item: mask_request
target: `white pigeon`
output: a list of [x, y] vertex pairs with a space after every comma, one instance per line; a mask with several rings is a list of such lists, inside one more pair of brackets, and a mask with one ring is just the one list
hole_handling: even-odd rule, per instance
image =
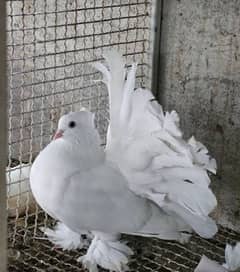
[[[105, 75], [103, 80], [107, 85], [109, 94], [110, 114], [110, 120], [107, 137], [107, 143], [105, 152], [100, 146], [100, 138], [94, 126], [94, 115], [87, 111], [82, 111], [68, 114], [61, 117], [54, 139], [38, 156], [34, 162], [31, 170], [30, 179], [32, 191], [39, 205], [50, 215], [64, 224], [72, 231], [81, 234], [83, 230], [93, 232], [94, 238], [85, 256], [78, 259], [92, 272], [97, 271], [97, 265], [113, 271], [123, 271], [127, 270], [128, 257], [132, 254], [132, 250], [124, 243], [119, 242], [119, 233], [153, 237], [170, 240], [184, 240], [187, 234], [193, 230], [203, 237], [210, 238], [218, 231], [215, 223], [208, 215], [215, 208], [217, 201], [209, 186], [210, 182], [207, 171], [215, 173], [216, 169], [216, 162], [208, 154], [206, 147], [192, 138], [187, 142], [183, 139], [179, 126], [179, 118], [176, 112], [164, 113], [150, 91], [143, 89], [134, 90], [135, 84], [136, 64], [127, 72], [123, 58], [114, 50], [105, 55], [109, 68], [99, 63], [94, 66]], [[52, 233], [55, 240], [61, 240], [60, 236]]]

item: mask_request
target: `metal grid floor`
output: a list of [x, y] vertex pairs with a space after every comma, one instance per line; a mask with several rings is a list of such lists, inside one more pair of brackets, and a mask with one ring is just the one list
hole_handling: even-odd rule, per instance
[[[240, 240], [240, 234], [229, 229], [220, 227], [219, 231], [215, 238], [210, 240], [201, 239], [199, 236], [193, 236], [188, 244], [183, 245], [176, 242], [129, 236], [125, 236], [123, 239], [129, 241], [129, 246], [133, 249], [135, 254], [130, 261], [130, 271], [139, 272], [152, 271], [171, 272], [169, 271], [180, 272], [189, 272], [194, 270], [199, 262], [202, 255], [204, 254], [208, 257], [220, 263], [224, 263], [224, 251], [226, 243], [234, 243]], [[22, 242], [26, 230], [21, 224], [17, 227], [16, 236], [16, 240], [13, 248], [9, 248], [9, 272], [16, 272], [32, 271], [43, 272], [56, 272], [62, 271], [66, 272], [75, 271], [85, 271], [81, 266], [81, 264], [76, 261], [79, 256], [85, 254], [86, 250], [63, 251], [59, 249], [53, 249], [53, 245], [49, 241], [30, 238], [34, 236], [34, 224], [28, 226], [27, 232], [28, 232], [26, 244]], [[37, 236], [42, 236], [41, 232], [37, 230]]]

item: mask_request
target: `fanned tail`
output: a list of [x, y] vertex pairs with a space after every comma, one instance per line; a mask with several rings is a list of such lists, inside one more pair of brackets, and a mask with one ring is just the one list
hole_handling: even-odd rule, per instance
[[[148, 90], [140, 88], [134, 91], [137, 64], [133, 64], [127, 74], [124, 63], [118, 53], [111, 52], [107, 55], [106, 59], [110, 69], [108, 71], [102, 64], [97, 67], [104, 75], [105, 81], [108, 87], [110, 102], [110, 126], [111, 133], [108, 134], [106, 152], [108, 157], [116, 163], [129, 182], [130, 188], [137, 194], [149, 199], [155, 203], [166, 213], [176, 218], [180, 218], [200, 235], [207, 238], [212, 236], [217, 232], [217, 227], [214, 221], [208, 217], [215, 207], [217, 203], [216, 199], [209, 186], [210, 182], [208, 171], [216, 174], [216, 162], [208, 153], [207, 148], [193, 137], [187, 141], [184, 140], [182, 131], [180, 130], [178, 114], [174, 111], [164, 113], [161, 107], [155, 99], [152, 93]], [[125, 74], [128, 78], [124, 81]], [[152, 229], [156, 229], [154, 225]]]

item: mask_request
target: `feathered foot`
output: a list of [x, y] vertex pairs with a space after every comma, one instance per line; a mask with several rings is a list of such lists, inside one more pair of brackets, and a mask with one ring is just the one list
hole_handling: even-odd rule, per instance
[[180, 237], [177, 241], [182, 244], [187, 244], [191, 238], [192, 235], [189, 233], [182, 233]]
[[111, 271], [123, 272], [129, 270], [127, 265], [129, 257], [134, 252], [124, 243], [119, 241], [119, 235], [111, 235], [97, 232], [94, 233], [95, 236], [87, 252], [87, 254], [77, 259], [77, 261], [81, 262], [85, 268], [86, 268], [91, 272], [98, 272], [98, 265], [102, 267]]
[[[79, 233], [74, 232], [61, 222], [58, 222], [54, 228], [55, 229], [45, 228], [40, 228], [40, 229], [48, 238], [54, 245], [54, 247], [63, 249], [64, 250], [69, 250], [80, 249], [88, 247], [90, 243], [90, 233], [85, 232]], [[88, 238], [83, 239], [82, 235], [84, 235]]]
[[227, 244], [225, 250], [225, 258], [226, 262], [223, 266], [230, 271], [240, 272], [240, 242], [239, 242], [234, 246], [230, 246], [232, 245]]

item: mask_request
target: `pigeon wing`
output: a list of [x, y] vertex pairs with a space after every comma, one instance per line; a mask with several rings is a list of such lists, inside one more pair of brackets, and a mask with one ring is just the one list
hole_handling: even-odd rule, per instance
[[141, 228], [143, 224], [147, 221], [149, 214], [149, 205], [147, 200], [137, 196], [130, 191], [124, 178], [118, 171], [104, 164], [86, 171], [76, 172], [64, 180], [66, 186], [62, 196], [60, 207], [65, 207], [58, 210], [57, 215], [58, 219], [62, 221], [73, 230], [77, 232], [82, 229], [87, 230], [97, 230], [111, 233], [122, 232], [134, 232]]

